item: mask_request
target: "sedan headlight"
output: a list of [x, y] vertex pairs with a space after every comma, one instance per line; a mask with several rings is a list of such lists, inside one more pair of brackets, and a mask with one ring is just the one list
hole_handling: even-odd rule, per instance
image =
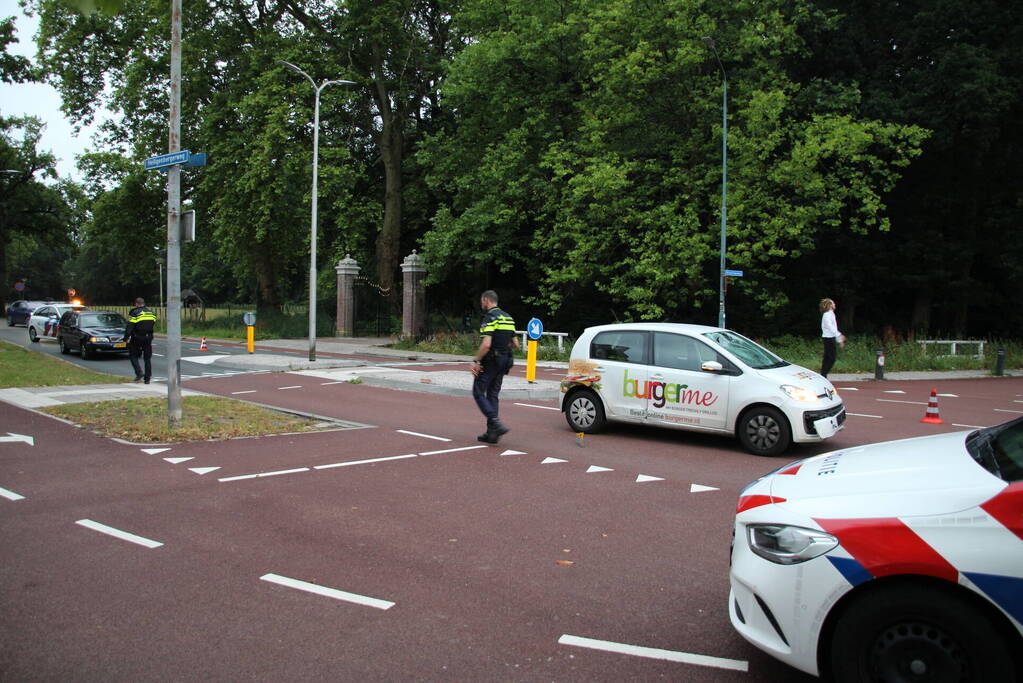
[[833, 535], [817, 530], [793, 526], [769, 524], [749, 524], [747, 528], [747, 536], [750, 549], [756, 554], [774, 563], [788, 565], [804, 562], [824, 554], [838, 546], [838, 539]]
[[105, 343], [110, 341], [109, 337], [93, 336], [88, 339], [92, 343]]
[[817, 395], [809, 388], [792, 385], [781, 385], [780, 388], [791, 398], [797, 401], [804, 402], [812, 402], [818, 400]]

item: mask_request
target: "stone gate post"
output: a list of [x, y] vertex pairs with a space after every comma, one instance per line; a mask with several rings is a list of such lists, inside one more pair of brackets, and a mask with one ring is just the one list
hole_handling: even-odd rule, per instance
[[349, 337], [354, 336], [356, 308], [355, 291], [355, 278], [361, 270], [356, 261], [347, 254], [345, 258], [339, 261], [335, 269], [337, 273], [337, 300], [336, 335]]
[[426, 271], [422, 257], [414, 251], [405, 258], [401, 265], [403, 273], [402, 328], [402, 337], [418, 338], [424, 333], [426, 325], [425, 290], [424, 282]]

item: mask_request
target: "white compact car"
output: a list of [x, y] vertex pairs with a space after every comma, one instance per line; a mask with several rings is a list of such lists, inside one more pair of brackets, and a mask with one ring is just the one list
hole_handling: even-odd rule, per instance
[[41, 339], [56, 341], [60, 318], [68, 311], [76, 310], [82, 310], [86, 307], [77, 303], [47, 303], [33, 311], [27, 322], [29, 338], [33, 342], [37, 342]]
[[561, 407], [572, 430], [588, 433], [600, 430], [608, 420], [649, 424], [679, 429], [735, 435], [754, 454], [772, 456], [785, 452], [793, 442], [817, 442], [830, 437], [843, 428], [846, 415], [843, 402], [828, 379], [805, 368], [791, 364], [747, 338], [722, 328], [672, 323], [633, 323], [588, 327], [573, 345], [567, 378], [561, 382]]
[[996, 427], [896, 441], [836, 451], [786, 466], [748, 485], [738, 500], [731, 557], [729, 611], [732, 624], [749, 643], [811, 675], [829, 674], [838, 683], [869, 681], [1016, 681], [1023, 671], [1019, 657], [1023, 650], [1023, 417]]

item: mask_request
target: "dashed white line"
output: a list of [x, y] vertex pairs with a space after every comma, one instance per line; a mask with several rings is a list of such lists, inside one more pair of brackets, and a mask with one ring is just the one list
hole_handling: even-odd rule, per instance
[[440, 454], [463, 451], [478, 449], [482, 448], [486, 448], [488, 446], [480, 445], [478, 446], [472, 446], [457, 448], [434, 451], [426, 452], [419, 453], [418, 455], [424, 456], [431, 455]]
[[879, 402], [886, 402], [907, 404], [918, 405], [928, 405], [928, 402], [910, 401], [901, 400], [885, 399], [880, 399], [874, 399]]
[[406, 454], [404, 455], [392, 456], [354, 461], [349, 461], [316, 466], [312, 469], [318, 470], [334, 468], [381, 462], [402, 459], [413, 458], [418, 456], [418, 454]]
[[559, 639], [557, 643], [561, 644], [635, 656], [738, 671], [748, 672], [748, 661], [729, 659], [696, 654], [666, 650], [593, 639], [564, 634]]
[[398, 429], [397, 432], [399, 433], [431, 439], [447, 442], [450, 442], [452, 439], [448, 438], [436, 436], [406, 430]]
[[276, 389], [281, 390], [286, 390], [302, 388], [302, 385], [295, 385], [291, 386], [287, 386], [279, 387]]
[[868, 418], [883, 419], [883, 416], [874, 415], [866, 414], [862, 414], [848, 413], [846, 414], [850, 416], [863, 417]]
[[14, 501], [23, 500], [25, 497], [12, 491], [6, 489], [0, 488], [0, 496], [9, 500]]
[[256, 390], [245, 390], [243, 391], [239, 391], [231, 392], [232, 395], [246, 394], [251, 393], [255, 393], [258, 391]]
[[985, 426], [971, 425], [964, 424], [952, 423], [952, 426], [968, 428], [974, 428], [981, 429], [986, 428]]
[[556, 411], [560, 411], [560, 408], [556, 407], [545, 406], [532, 404], [523, 403], [515, 402], [514, 405], [526, 407], [536, 408]]
[[998, 408], [994, 409], [996, 412], [1002, 412], [1018, 414], [1023, 414], [1023, 411], [1012, 410], [1004, 409], [996, 409]]
[[221, 478], [217, 480], [222, 482], [256, 478], [268, 477], [310, 471], [310, 468], [306, 467], [298, 468], [260, 473]]
[[331, 598], [383, 610], [394, 606], [394, 602], [360, 595], [322, 586], [315, 584], [270, 573], [262, 576], [261, 580]]
[[345, 381], [331, 381], [333, 382], [329, 382], [321, 383], [320, 386], [324, 386], [331, 385], [346, 383]]
[[76, 524], [114, 537], [123, 540], [138, 544], [150, 548], [161, 547], [163, 543], [149, 539], [127, 532], [87, 519], [76, 521]]

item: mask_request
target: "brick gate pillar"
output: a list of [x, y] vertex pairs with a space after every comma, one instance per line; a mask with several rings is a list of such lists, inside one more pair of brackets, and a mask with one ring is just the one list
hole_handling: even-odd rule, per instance
[[355, 278], [361, 270], [356, 261], [347, 254], [345, 258], [339, 261], [335, 269], [337, 273], [337, 307], [336, 328], [335, 332], [337, 336], [346, 337], [354, 336], [354, 330], [356, 310], [355, 289]]
[[426, 272], [422, 257], [414, 251], [402, 261], [403, 280], [402, 337], [419, 338], [424, 333], [426, 326], [425, 291], [424, 281]]

